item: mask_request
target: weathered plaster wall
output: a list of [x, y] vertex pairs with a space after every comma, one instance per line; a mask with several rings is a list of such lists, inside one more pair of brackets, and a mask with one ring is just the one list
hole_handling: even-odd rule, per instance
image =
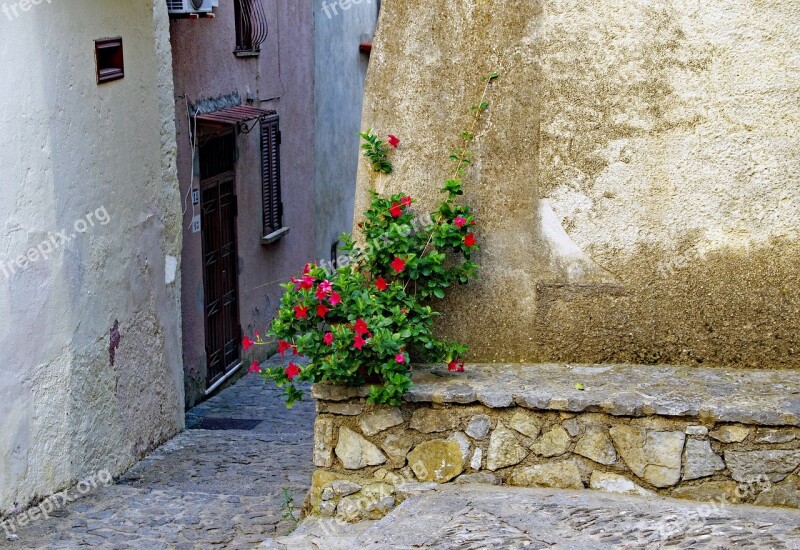
[[[315, 257], [314, 240], [314, 165], [309, 144], [313, 143], [314, 46], [312, 6], [288, 0], [265, 0], [264, 5], [271, 32], [258, 57], [236, 58], [233, 54], [235, 46], [235, 25], [233, 2], [223, 2], [216, 11], [216, 19], [174, 19], [170, 23], [175, 79], [175, 107], [178, 131], [178, 170], [183, 198], [187, 197], [192, 179], [192, 150], [186, 104], [235, 93], [247, 104], [265, 109], [273, 109], [279, 112], [282, 135], [281, 155], [284, 225], [290, 228], [289, 234], [278, 242], [262, 247], [262, 205], [259, 128], [248, 134], [239, 134], [237, 140], [236, 188], [239, 207], [237, 225], [241, 324], [244, 332], [264, 331], [277, 309], [283, 289], [279, 285], [301, 269], [305, 263]], [[202, 249], [200, 235], [187, 230], [184, 238], [182, 279], [183, 287], [184, 360], [186, 367], [186, 405], [190, 406], [202, 399], [206, 388], [206, 370]], [[201, 212], [188, 201], [183, 218], [184, 227], [189, 228], [193, 215]]]
[[371, 37], [374, 33], [378, 12], [377, 1], [369, 0], [351, 4], [347, 10], [341, 10], [337, 2], [335, 13], [328, 0], [314, 0], [315, 39], [315, 125], [314, 144], [316, 223], [316, 258], [329, 259], [332, 244], [338, 241], [341, 234], [351, 230], [353, 222], [355, 182], [357, 172], [360, 123], [365, 79], [370, 55], [358, 51], [362, 36]]
[[[0, 63], [4, 75], [0, 85], [0, 165], [4, 167], [0, 188], [0, 266], [0, 336], [0, 516], [106, 468], [115, 476], [183, 427], [182, 367], [180, 350], [179, 281], [174, 277], [180, 255], [181, 234], [175, 169], [174, 116], [166, 9], [163, 1], [128, 3], [75, 0], [39, 4], [15, 17], [0, 16]], [[124, 41], [126, 78], [99, 87], [95, 82], [94, 39], [122, 35]], [[61, 231], [74, 238], [11, 272], [7, 263]], [[74, 223], [94, 213], [94, 226], [79, 234]]]
[[433, 205], [449, 168], [446, 159], [480, 92], [479, 76], [497, 69], [503, 76], [494, 89], [491, 110], [480, 132], [476, 165], [468, 173], [467, 198], [479, 211], [481, 281], [455, 293], [447, 304], [442, 328], [472, 345], [472, 358], [484, 360], [669, 362], [775, 368], [800, 366], [800, 291], [798, 226], [800, 150], [795, 139], [800, 122], [796, 107], [800, 100], [799, 5], [783, 2], [669, 0], [580, 2], [573, 0], [432, 1], [388, 0], [384, 6], [367, 84], [363, 125], [404, 138], [394, 176], [378, 181], [361, 163], [356, 212], [365, 207], [368, 189], [412, 192], [421, 207]]

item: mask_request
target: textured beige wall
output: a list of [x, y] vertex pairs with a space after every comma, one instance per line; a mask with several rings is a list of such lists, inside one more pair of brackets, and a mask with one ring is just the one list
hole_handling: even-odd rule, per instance
[[[183, 428], [183, 390], [181, 348], [179, 265], [181, 238], [179, 195], [175, 166], [175, 126], [168, 22], [164, 0], [143, 2], [46, 1], [10, 18], [0, 14], [0, 96], [0, 167], [0, 261], [4, 264], [48, 240], [54, 232], [74, 233], [75, 222], [103, 207], [109, 217], [48, 254], [8, 274], [0, 271], [0, 517], [104, 469], [117, 476], [148, 451]], [[99, 86], [95, 82], [94, 39], [121, 35], [124, 41], [126, 78]], [[117, 320], [120, 340], [111, 336]], [[109, 349], [116, 348], [112, 363]]]
[[479, 135], [478, 162], [468, 175], [467, 198], [479, 211], [482, 280], [456, 292], [446, 305], [443, 329], [471, 343], [473, 360], [636, 361], [780, 368], [800, 366], [800, 242], [800, 150], [796, 137], [800, 124], [800, 5], [791, 2], [738, 0], [708, 3], [695, 0], [602, 1], [550, 0], [446, 1], [386, 0], [369, 75], [363, 125], [404, 138], [395, 176], [378, 180], [361, 163], [357, 212], [363, 211], [371, 185], [388, 192], [408, 190], [426, 206], [438, 199], [437, 189], [448, 173], [445, 160], [479, 93], [479, 76], [495, 69], [504, 74], [494, 90], [491, 111]]

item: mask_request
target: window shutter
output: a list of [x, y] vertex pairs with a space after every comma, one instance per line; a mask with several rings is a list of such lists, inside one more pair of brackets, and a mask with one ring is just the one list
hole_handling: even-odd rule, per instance
[[261, 118], [260, 124], [261, 128], [261, 144], [262, 182], [264, 237], [268, 236], [283, 228], [282, 212], [283, 206], [281, 199], [280, 140], [279, 118], [277, 114], [268, 114]]

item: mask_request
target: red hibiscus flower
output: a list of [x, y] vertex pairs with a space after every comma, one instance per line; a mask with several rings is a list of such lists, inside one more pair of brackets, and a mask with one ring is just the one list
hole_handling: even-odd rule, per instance
[[366, 342], [360, 335], [356, 335], [354, 338], [354, 345], [353, 343], [354, 348], [358, 350], [362, 350]]
[[324, 344], [330, 346], [332, 345], [334, 341], [334, 337], [333, 333], [329, 332], [327, 333], [326, 333], [323, 339]]
[[456, 360], [454, 360], [449, 363], [448, 364], [448, 370], [452, 372], [463, 372], [465, 371], [464, 366], [464, 362], [459, 362]]
[[295, 278], [291, 281], [297, 284], [297, 290], [307, 290], [312, 289], [315, 281], [315, 278], [309, 275], [305, 275], [299, 279]]
[[473, 233], [469, 232], [464, 238], [464, 244], [468, 247], [474, 247], [476, 243], [476, 239]]
[[331, 306], [336, 307], [342, 301], [341, 298], [340, 294], [338, 292], [332, 291], [331, 294], [329, 298], [329, 302]]
[[454, 224], [457, 228], [461, 229], [462, 228], [467, 224], [467, 220], [464, 218], [460, 216], [459, 216], [454, 219]]
[[292, 380], [300, 374], [300, 369], [298, 365], [292, 362], [290, 362], [288, 366], [285, 370], [285, 373], [289, 380]]
[[403, 213], [402, 208], [400, 204], [395, 202], [389, 210], [390, 215], [394, 218], [399, 218]]
[[404, 364], [405, 362], [405, 354], [401, 353], [396, 355], [395, 359], [398, 364]]
[[323, 304], [319, 304], [316, 309], [316, 315], [319, 317], [324, 318], [326, 314], [331, 310]]
[[310, 309], [306, 306], [301, 306], [299, 305], [294, 307], [294, 311], [297, 319], [307, 319], [308, 317], [308, 309]]
[[401, 140], [394, 135], [389, 134], [388, 139], [388, 144], [394, 148], [397, 149], [401, 141]]
[[259, 364], [257, 360], [253, 360], [248, 372], [250, 374], [254, 373], [259, 374], [262, 372]]
[[397, 273], [404, 271], [406, 267], [406, 262], [399, 257], [395, 257], [395, 259], [390, 263], [390, 267]]
[[401, 203], [403, 207], [410, 207], [412, 204], [413, 200], [410, 196], [406, 196], [401, 199]]
[[385, 279], [381, 276], [375, 281], [375, 285], [378, 290], [382, 292], [388, 288], [388, 285]]
[[304, 275], [308, 275], [313, 267], [315, 266], [315, 264], [309, 263], [307, 263], [304, 268], [303, 273]]
[[361, 336], [368, 333], [368, 327], [366, 323], [363, 319], [357, 319], [354, 326], [354, 331], [357, 336]]
[[256, 343], [252, 341], [249, 336], [245, 336], [243, 340], [242, 344], [244, 351], [247, 351]]
[[288, 342], [284, 340], [279, 340], [278, 345], [278, 350], [281, 356], [284, 356], [286, 351], [290, 349], [292, 349], [293, 345]]

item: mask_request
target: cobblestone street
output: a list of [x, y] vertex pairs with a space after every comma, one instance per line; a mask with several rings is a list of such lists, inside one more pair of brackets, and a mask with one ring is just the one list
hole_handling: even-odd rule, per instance
[[312, 434], [315, 411], [313, 401], [299, 402], [292, 411], [287, 411], [274, 384], [265, 386], [262, 377], [249, 375], [187, 414], [187, 428], [192, 428], [204, 419], [250, 419], [263, 421], [251, 431], [188, 429], [129, 470], [116, 484], [98, 489], [54, 512], [49, 519], [39, 518], [11, 533], [19, 539], [8, 541], [5, 532], [0, 543], [1, 548], [47, 549], [87, 547], [125, 549], [253, 548], [269, 536], [289, 532], [294, 526], [292, 521], [283, 519], [284, 487], [293, 495], [298, 517], [312, 474]]

